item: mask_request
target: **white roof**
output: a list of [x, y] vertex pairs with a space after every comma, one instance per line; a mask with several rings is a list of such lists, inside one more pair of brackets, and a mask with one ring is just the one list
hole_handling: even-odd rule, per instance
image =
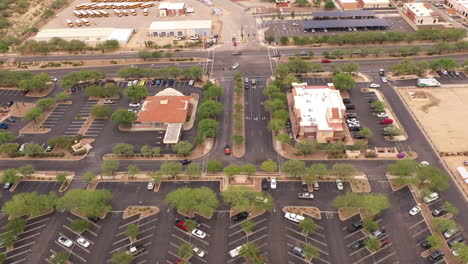
[[419, 17], [425, 17], [429, 16], [438, 15], [438, 14], [434, 12], [434, 10], [430, 8], [428, 4], [422, 3], [405, 3], [405, 6]]
[[164, 2], [160, 3], [158, 8], [161, 9], [169, 9], [174, 10], [179, 9], [183, 9], [185, 4], [183, 3], [173, 3], [167, 2]]
[[459, 172], [463, 179], [468, 179], [468, 173], [465, 168], [465, 167], [460, 166], [458, 167], [457, 168], [458, 172]]
[[133, 29], [113, 29], [107, 39], [110, 40], [116, 40], [120, 43], [122, 44], [126, 44], [132, 35], [133, 33]]
[[184, 96], [184, 94], [172, 88], [167, 88], [155, 94], [155, 96]]
[[361, 0], [365, 3], [380, 3], [385, 4], [391, 2], [388, 0]]
[[327, 116], [332, 116], [332, 108], [337, 108], [339, 118], [342, 118], [342, 113], [345, 109], [339, 90], [331, 89], [334, 85], [328, 82], [327, 86], [307, 86], [307, 83], [292, 83], [294, 98], [294, 106], [296, 110], [299, 110], [301, 119], [300, 126], [317, 126], [318, 130], [332, 130], [333, 128], [329, 126]]
[[[78, 28], [73, 28], [47, 29], [39, 31], [35, 37], [37, 41], [52, 39], [50, 38], [57, 37], [62, 38], [68, 40], [74, 39], [83, 41], [88, 42], [94, 42], [101, 41], [103, 42], [110, 39], [116, 39], [120, 41], [125, 36], [129, 38], [132, 34], [128, 35], [128, 32], [132, 32], [132, 29], [126, 29], [104, 28]], [[129, 40], [127, 39], [125, 43]]]
[[196, 29], [200, 28], [207, 29], [211, 29], [212, 24], [212, 20], [183, 20], [181, 21], [162, 21], [152, 22], [149, 28], [150, 31], [167, 30], [188, 29]]
[[167, 127], [165, 135], [163, 141], [164, 144], [174, 144], [178, 143], [180, 134], [182, 127], [183, 124], [179, 123], [169, 123]]
[[357, 0], [340, 0], [341, 3], [357, 3]]

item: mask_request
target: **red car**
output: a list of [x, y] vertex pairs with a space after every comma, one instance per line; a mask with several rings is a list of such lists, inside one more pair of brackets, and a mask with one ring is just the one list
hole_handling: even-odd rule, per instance
[[230, 155], [231, 153], [230, 146], [229, 145], [225, 145], [224, 151], [226, 155]]
[[237, 46], [237, 42], [233, 42], [233, 45], [236, 46]]
[[383, 247], [389, 244], [389, 241], [387, 239], [383, 239], [379, 242], [381, 242], [381, 247]]
[[321, 63], [331, 63], [331, 60], [327, 59], [323, 59], [322, 58]]
[[176, 220], [175, 224], [176, 226], [177, 227], [185, 231], [189, 231], [188, 227], [185, 226], [185, 222], [182, 220]]
[[393, 120], [388, 118], [383, 119], [385, 120], [380, 121], [380, 124], [392, 124], [393, 122]]

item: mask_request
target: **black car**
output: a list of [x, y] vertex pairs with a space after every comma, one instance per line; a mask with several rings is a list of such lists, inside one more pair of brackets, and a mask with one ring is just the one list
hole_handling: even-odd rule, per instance
[[359, 222], [356, 222], [352, 224], [347, 228], [349, 232], [354, 232], [359, 230], [363, 228], [362, 222], [361, 221], [357, 221]]
[[191, 164], [189, 163], [193, 162], [189, 159], [185, 159], [180, 161], [183, 165]]
[[352, 248], [355, 250], [362, 248], [365, 246], [364, 240], [360, 240], [351, 245], [351, 249]]
[[438, 261], [442, 259], [445, 255], [443, 251], [439, 250], [438, 250], [434, 252], [429, 256], [429, 261], [433, 262], [433, 263]]
[[174, 80], [173, 79], [169, 79], [168, 85], [170, 86], [174, 85]]
[[421, 247], [425, 249], [426, 249], [426, 250], [431, 248], [431, 246], [427, 240], [426, 238], [425, 240], [423, 240], [420, 244]]
[[372, 102], [380, 101], [376, 98], [372, 98], [367, 101], [370, 103], [374, 103]]
[[455, 72], [453, 71], [448, 71], [448, 75], [453, 76], [455, 75]]
[[90, 217], [88, 217], [88, 220], [94, 222], [95, 223], [99, 221], [99, 218], [94, 216]]
[[155, 85], [156, 81], [155, 79], [153, 80], [152, 80], [150, 84], [153, 85]]
[[352, 131], [358, 131], [362, 130], [362, 127], [358, 127], [352, 126], [354, 127], [349, 127], [349, 130]]
[[286, 121], [286, 126], [287, 128], [291, 128], [291, 121], [289, 120]]
[[249, 214], [248, 212], [241, 212], [231, 217], [231, 221], [235, 223], [237, 223], [243, 221], [248, 218]]
[[461, 236], [457, 236], [459, 237], [456, 237], [449, 241], [448, 242], [449, 247], [451, 248], [457, 243], [462, 243], [464, 242], [464, 238]]
[[431, 212], [432, 214], [432, 216], [437, 217], [438, 217], [445, 215], [447, 212], [446, 213], [445, 208], [438, 208], [440, 209], [436, 209]]
[[355, 109], [355, 105], [351, 104], [345, 104], [346, 111], [347, 110], [354, 110]]
[[355, 113], [347, 113], [346, 116], [346, 118], [349, 118], [347, 119], [352, 118], [356, 118], [357, 116], [357, 114]]
[[351, 103], [351, 100], [347, 98], [343, 98], [345, 99], [342, 99], [343, 103], [347, 104]]
[[365, 139], [367, 138], [363, 136], [358, 134], [354, 134], [353, 137], [355, 139]]
[[262, 179], [261, 183], [262, 189], [263, 190], [268, 190], [269, 186], [268, 181], [267, 179]]
[[164, 80], [162, 80], [161, 85], [164, 86], [166, 85], [166, 81]]
[[14, 101], [10, 101], [7, 103], [7, 107], [11, 107], [14, 103]]
[[304, 192], [308, 192], [309, 191], [308, 186], [308, 185], [304, 180], [301, 184], [301, 190]]
[[9, 117], [5, 119], [4, 122], [13, 123], [15, 123], [15, 119], [13, 117]]
[[303, 249], [299, 247], [295, 246], [296, 247], [291, 248], [291, 252], [295, 255], [299, 257], [304, 258], [306, 257], [304, 253], [303, 254]]

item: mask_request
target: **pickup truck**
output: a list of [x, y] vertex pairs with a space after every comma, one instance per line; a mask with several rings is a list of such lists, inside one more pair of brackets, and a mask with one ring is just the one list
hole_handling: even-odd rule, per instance
[[294, 222], [299, 223], [303, 221], [304, 221], [305, 217], [303, 216], [288, 212], [285, 213], [285, 218], [289, 220]]
[[143, 252], [144, 250], [143, 246], [139, 245], [134, 245], [136, 246], [131, 246], [129, 250], [126, 252], [129, 254], [131, 254], [135, 256]]
[[104, 104], [113, 104], [116, 102], [112, 101], [114, 100], [108, 99], [104, 101]]
[[298, 193], [298, 198], [301, 199], [314, 199], [314, 195], [312, 193], [308, 192], [303, 192], [305, 193]]

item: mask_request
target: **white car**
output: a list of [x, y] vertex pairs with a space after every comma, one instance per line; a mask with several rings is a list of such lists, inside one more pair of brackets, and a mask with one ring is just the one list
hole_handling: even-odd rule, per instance
[[343, 184], [341, 180], [339, 179], [337, 179], [336, 182], [337, 189], [341, 191], [343, 190]]
[[382, 113], [379, 113], [378, 112], [377, 117], [382, 118], [387, 118], [388, 116], [389, 115], [385, 112], [380, 112]]
[[199, 40], [199, 37], [197, 36], [194, 36], [190, 37], [190, 40]]
[[133, 81], [129, 81], [127, 84], [127, 86], [132, 86], [133, 85]]
[[179, 41], [183, 39], [180, 37], [176, 37], [172, 39], [174, 40], [172, 41]]
[[58, 81], [58, 79], [54, 77], [51, 76], [50, 79], [51, 81], [56, 82]]
[[298, 215], [294, 213], [286, 212], [285, 214], [285, 218], [289, 220], [294, 222], [299, 223], [303, 221], [304, 221], [305, 217], [300, 215]]
[[206, 233], [198, 229], [194, 229], [193, 231], [192, 229], [192, 235], [193, 235], [202, 239], [204, 239], [206, 237]]
[[202, 258], [203, 256], [204, 258], [205, 253], [204, 251], [196, 247], [193, 247], [193, 250], [196, 255]]
[[148, 183], [147, 188], [149, 190], [153, 190], [155, 186], [155, 179], [151, 179]]
[[382, 77], [381, 80], [382, 82], [387, 83], [387, 79], [384, 77]]
[[299, 26], [299, 24], [297, 23], [292, 23], [292, 26]]
[[380, 88], [380, 85], [375, 83], [372, 83], [368, 86], [371, 88]]
[[230, 251], [229, 250], [229, 255], [233, 258], [237, 257], [239, 254], [240, 250], [242, 246], [243, 245], [241, 245]]
[[245, 80], [245, 83], [249, 83], [249, 79], [247, 77], [243, 80]]
[[138, 85], [139, 81], [140, 80], [134, 80], [133, 83], [133, 85]]
[[114, 104], [115, 102], [114, 101], [110, 99], [106, 99], [104, 102], [104, 104]]
[[429, 162], [425, 161], [421, 161], [419, 164], [419, 167], [425, 167], [429, 165]]
[[272, 177], [270, 181], [270, 188], [272, 189], [276, 189], [277, 185], [276, 177]]
[[135, 108], [140, 107], [140, 103], [131, 103], [130, 102], [129, 107], [134, 107]]
[[256, 84], [256, 80], [254, 79], [252, 79], [251, 82], [254, 86]]
[[239, 63], [235, 63], [232, 67], [232, 69], [237, 69], [239, 67]]
[[304, 193], [298, 193], [298, 198], [301, 199], [314, 199], [314, 195], [312, 193], [306, 192]]
[[455, 21], [453, 20], [455, 19], [449, 18], [447, 19], [451, 22]]
[[428, 204], [438, 199], [439, 197], [438, 193], [434, 192], [435, 193], [432, 193], [424, 197], [423, 198], [424, 202]]
[[73, 242], [69, 239], [63, 236], [61, 236], [58, 238], [58, 242], [63, 245], [67, 247], [71, 247], [73, 244]]
[[414, 206], [409, 212], [409, 214], [413, 216], [417, 214], [421, 211], [421, 208], [418, 206]]
[[194, 80], [190, 80], [188, 84], [190, 85], [188, 86], [193, 86], [195, 82]]
[[443, 233], [443, 234], [445, 238], [449, 238], [453, 236], [453, 235], [457, 233], [458, 230], [454, 229], [450, 229], [446, 231]]
[[79, 237], [76, 241], [78, 244], [86, 248], [89, 247], [90, 243], [89, 241], [82, 237]]

